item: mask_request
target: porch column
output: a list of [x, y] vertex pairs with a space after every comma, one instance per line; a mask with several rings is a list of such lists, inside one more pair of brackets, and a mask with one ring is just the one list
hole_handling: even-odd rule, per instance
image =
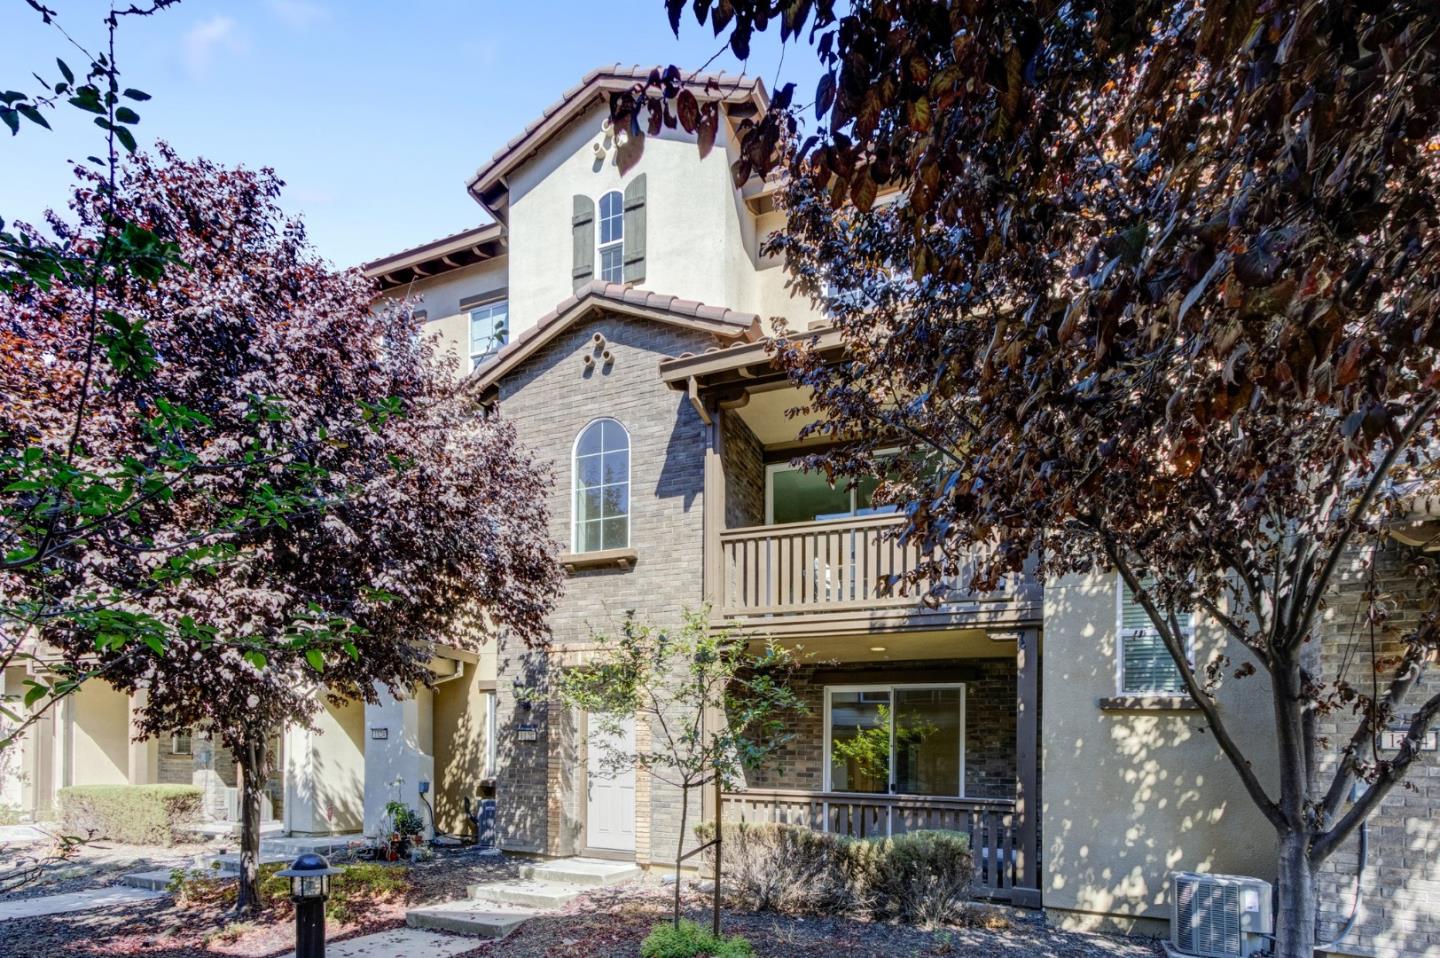
[[706, 402], [701, 406], [707, 418], [707, 444], [704, 462], [703, 519], [703, 599], [712, 606], [712, 613], [717, 612], [722, 601], [721, 578], [723, 574], [723, 559], [720, 549], [720, 532], [724, 527], [726, 484], [723, 466], [723, 444], [722, 411], [718, 404]]
[[139, 715], [147, 703], [148, 692], [142, 689], [133, 694], [128, 701], [128, 716], [130, 724], [130, 740], [128, 758], [127, 781], [131, 784], [152, 784], [158, 782], [159, 768], [159, 751], [160, 739], [156, 737], [137, 738]]
[[1041, 901], [1038, 849], [1038, 831], [1040, 808], [1039, 777], [1039, 713], [1040, 633], [1038, 629], [1020, 630], [1017, 642], [1017, 710], [1016, 734], [1017, 782], [1015, 809], [1017, 838], [1014, 904], [1029, 907], [1040, 907]]
[[369, 737], [364, 744], [364, 830], [367, 835], [377, 834], [389, 801], [396, 800], [419, 812], [429, 828], [429, 816], [424, 802], [433, 802], [433, 789], [421, 799], [419, 782], [434, 783], [433, 732], [433, 701], [429, 689], [416, 689], [404, 698], [396, 698], [384, 686], [378, 686], [379, 702], [364, 705], [364, 723]]

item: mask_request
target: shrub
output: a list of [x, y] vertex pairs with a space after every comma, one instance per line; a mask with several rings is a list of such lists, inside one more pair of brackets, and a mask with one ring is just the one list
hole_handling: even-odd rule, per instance
[[[858, 896], [864, 884], [856, 880], [854, 840], [790, 825], [741, 823], [727, 823], [724, 827], [722, 884], [741, 907], [797, 915], [843, 913], [861, 909], [863, 903]], [[715, 833], [712, 822], [696, 827], [702, 841], [709, 841]], [[713, 857], [707, 853], [702, 873], [713, 874]]]
[[[918, 831], [887, 839], [857, 840], [791, 825], [728, 823], [724, 826], [724, 867], [721, 881], [730, 897], [742, 908], [800, 915], [864, 914], [876, 918], [892, 917], [924, 927], [959, 920], [973, 880], [973, 862], [967, 834], [957, 832]], [[703, 842], [713, 837], [713, 825], [707, 822], [696, 829]], [[707, 854], [703, 873], [713, 874], [713, 858]]]
[[201, 792], [198, 787], [179, 785], [94, 785], [65, 787], [58, 791], [61, 820], [67, 833], [94, 836], [125, 844], [152, 845], [172, 845], [177, 835], [200, 817]]
[[974, 866], [967, 835], [958, 832], [918, 831], [867, 843], [865, 871], [870, 909], [876, 917], [895, 917], [927, 928], [958, 918], [969, 895]]
[[693, 921], [682, 919], [677, 927], [668, 923], [654, 927], [641, 946], [641, 958], [753, 958], [754, 952], [750, 943], [740, 936], [716, 937]]
[[22, 812], [18, 806], [0, 803], [0, 826], [12, 826], [21, 824]]

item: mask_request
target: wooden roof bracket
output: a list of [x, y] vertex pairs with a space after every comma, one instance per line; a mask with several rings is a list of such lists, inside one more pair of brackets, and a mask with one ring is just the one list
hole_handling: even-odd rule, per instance
[[687, 393], [690, 401], [703, 423], [707, 426], [713, 425], [709, 409], [699, 395], [699, 386], [697, 377], [692, 375], [687, 378]]

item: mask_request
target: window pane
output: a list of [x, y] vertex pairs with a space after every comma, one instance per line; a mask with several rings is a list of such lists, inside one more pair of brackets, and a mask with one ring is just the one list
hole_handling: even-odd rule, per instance
[[1127, 693], [1178, 693], [1185, 690], [1179, 671], [1159, 635], [1153, 631], [1127, 631], [1122, 636], [1123, 660], [1122, 692]]
[[575, 522], [585, 522], [601, 518], [601, 497], [600, 487], [590, 487], [582, 489], [577, 489], [575, 495]]
[[607, 518], [601, 521], [603, 532], [603, 543], [602, 549], [616, 549], [628, 547], [628, 522], [625, 517], [619, 518]]
[[576, 455], [581, 456], [600, 453], [602, 449], [602, 440], [604, 420], [590, 424], [584, 431], [577, 444]]
[[603, 549], [601, 520], [595, 520], [577, 523], [576, 542], [576, 551], [581, 553], [595, 551]]
[[903, 794], [938, 796], [958, 796], [961, 792], [961, 690], [954, 688], [940, 689], [896, 689], [894, 718], [895, 770], [896, 792]]
[[612, 191], [602, 196], [599, 206], [600, 224], [600, 243], [605, 244], [620, 241], [623, 235], [623, 195], [617, 191]]
[[616, 420], [601, 420], [603, 449], [607, 451], [628, 451], [628, 437], [623, 427]]
[[577, 487], [582, 488], [601, 484], [603, 480], [603, 457], [598, 454], [578, 456], [576, 462], [576, 471]]
[[623, 244], [618, 244], [602, 247], [600, 251], [601, 258], [600, 271], [602, 280], [608, 283], [623, 283]]
[[599, 487], [599, 494], [601, 502], [601, 516], [605, 518], [625, 517], [628, 513], [628, 484], [610, 485]]
[[890, 693], [886, 691], [867, 692], [832, 692], [830, 702], [830, 754], [831, 788], [836, 791], [872, 793], [887, 793], [889, 788], [890, 742], [889, 717]]
[[772, 472], [773, 519], [775, 523], [812, 521], [819, 518], [829, 518], [850, 515], [850, 498], [845, 487], [831, 488], [823, 472], [807, 473], [797, 469], [783, 469]]
[[608, 484], [623, 483], [628, 482], [629, 457], [627, 452], [620, 451], [616, 452], [605, 452], [601, 458], [602, 468], [600, 482]]

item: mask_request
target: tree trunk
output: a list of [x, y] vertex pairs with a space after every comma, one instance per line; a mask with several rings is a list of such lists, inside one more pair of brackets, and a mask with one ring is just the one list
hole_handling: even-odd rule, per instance
[[1315, 874], [1309, 855], [1309, 836], [1300, 830], [1280, 834], [1278, 879], [1275, 893], [1277, 897], [1276, 936], [1274, 958], [1314, 958], [1317, 909]]
[[679, 835], [675, 865], [675, 877], [673, 911], [673, 925], [678, 928], [681, 916], [681, 874], [688, 814], [688, 785], [682, 785], [681, 789], [682, 799]]
[[262, 910], [263, 906], [258, 887], [258, 869], [260, 857], [261, 829], [261, 795], [268, 781], [268, 762], [266, 732], [258, 730], [248, 732], [242, 753], [236, 757], [241, 765], [241, 823], [239, 872], [236, 905], [236, 910], [253, 914]]

